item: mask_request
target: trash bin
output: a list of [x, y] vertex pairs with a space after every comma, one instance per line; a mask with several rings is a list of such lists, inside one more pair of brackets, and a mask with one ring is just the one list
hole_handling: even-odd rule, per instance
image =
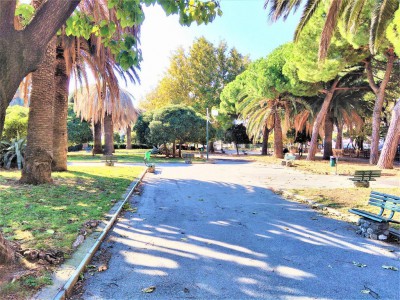
[[337, 162], [337, 158], [333, 156], [330, 156], [330, 167], [335, 167]]

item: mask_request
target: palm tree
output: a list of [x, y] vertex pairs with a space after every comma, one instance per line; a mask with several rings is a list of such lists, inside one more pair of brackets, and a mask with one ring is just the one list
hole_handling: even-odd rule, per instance
[[[319, 59], [324, 59], [327, 55], [331, 40], [335, 31], [339, 19], [343, 20], [346, 26], [347, 30], [356, 31], [361, 23], [366, 19], [361, 18], [364, 8], [372, 4], [368, 1], [364, 0], [336, 0], [330, 2], [323, 30], [321, 36], [319, 54]], [[376, 164], [379, 157], [378, 150], [379, 142], [380, 120], [385, 94], [386, 88], [389, 82], [394, 63], [397, 58], [394, 52], [393, 46], [389, 45], [384, 52], [387, 57], [386, 68], [382, 79], [378, 79], [374, 76], [371, 64], [371, 58], [365, 60], [365, 67], [369, 84], [376, 96], [372, 122], [372, 135], [370, 164]], [[372, 8], [368, 19], [370, 20], [369, 33], [369, 46], [371, 54], [374, 55], [379, 47], [380, 47], [385, 36], [385, 32], [390, 22], [393, 20], [395, 12], [399, 9], [399, 0], [388, 0], [386, 1], [377, 1]], [[281, 17], [285, 18], [294, 10], [298, 9], [302, 1], [300, 0], [265, 0], [265, 9], [270, 5], [270, 19], [274, 21]], [[298, 39], [302, 30], [311, 18], [319, 5], [325, 1], [317, 0], [309, 0], [304, 7], [303, 14], [295, 34], [295, 39]]]
[[[37, 184], [52, 183], [51, 172], [51, 164], [53, 156], [53, 112], [55, 91], [54, 68], [56, 57], [56, 37], [54, 37], [48, 45], [43, 59], [38, 68], [32, 75], [32, 91], [30, 101], [30, 108], [28, 124], [27, 146], [25, 156], [25, 163], [22, 171], [22, 175], [20, 181], [22, 183]], [[35, 8], [39, 7], [45, 0], [34, 0], [33, 4]]]
[[[133, 97], [129, 92], [123, 89], [119, 89], [119, 97], [117, 100], [113, 100], [110, 92], [107, 88], [106, 92], [99, 91], [97, 87], [93, 85], [87, 88], [82, 88], [76, 92], [74, 99], [75, 107], [74, 105], [75, 112], [85, 120], [94, 122], [94, 124], [100, 123], [103, 124], [105, 136], [105, 154], [112, 154], [113, 150], [113, 134], [114, 130], [126, 130], [126, 128], [134, 122], [136, 122], [139, 112], [134, 106], [132, 101]], [[105, 97], [101, 97], [104, 93]]]

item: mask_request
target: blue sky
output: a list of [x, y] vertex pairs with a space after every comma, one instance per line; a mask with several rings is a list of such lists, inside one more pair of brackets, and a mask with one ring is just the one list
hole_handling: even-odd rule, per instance
[[292, 40], [294, 30], [300, 15], [290, 17], [286, 22], [280, 21], [271, 25], [267, 20], [268, 12], [263, 9], [264, 0], [222, 0], [220, 2], [223, 13], [222, 17], [217, 17], [211, 24], [198, 26], [194, 24], [189, 27], [183, 27], [179, 24], [177, 16], [166, 16], [163, 10], [158, 5], [144, 9], [146, 17], [141, 32], [141, 41], [143, 56], [140, 75], [141, 79], [141, 85], [130, 85], [129, 89], [138, 101], [155, 87], [168, 66], [171, 53], [181, 45], [187, 50], [196, 38], [203, 36], [208, 40], [216, 44], [222, 40], [226, 41], [229, 47], [236, 47], [243, 55], [249, 55], [252, 60], [265, 56], [281, 44]]

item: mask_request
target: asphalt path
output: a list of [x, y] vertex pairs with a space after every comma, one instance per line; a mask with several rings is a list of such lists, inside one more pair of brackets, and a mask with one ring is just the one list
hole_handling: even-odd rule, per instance
[[167, 164], [157, 168], [156, 173], [146, 175], [142, 194], [131, 198], [132, 207], [137, 207], [137, 212], [125, 212], [101, 247], [111, 253], [108, 270], [85, 276], [83, 299], [372, 299], [399, 299], [400, 272], [385, 269], [381, 266], [392, 266], [400, 269], [400, 249], [396, 245], [364, 239], [355, 234], [355, 227], [348, 223], [324, 217], [302, 204], [285, 200], [272, 192], [269, 188], [305, 187], [318, 185], [327, 188], [352, 186], [345, 176], [306, 175], [289, 168], [278, 166], [268, 167], [249, 162], [221, 161], [214, 164]]

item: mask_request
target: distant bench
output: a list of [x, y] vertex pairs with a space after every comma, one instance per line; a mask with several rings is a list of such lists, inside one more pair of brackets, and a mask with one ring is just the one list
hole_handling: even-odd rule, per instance
[[103, 155], [101, 159], [101, 161], [105, 162], [105, 165], [108, 166], [114, 166], [114, 163], [118, 161], [118, 159], [113, 155]]
[[182, 156], [184, 159], [186, 164], [190, 164], [192, 163], [192, 159], [194, 159], [194, 153], [183, 153]]
[[377, 180], [375, 178], [381, 177], [381, 170], [358, 170], [354, 172], [354, 177], [348, 179], [353, 181], [355, 186], [358, 187], [369, 187], [369, 181], [373, 181]]
[[288, 153], [286, 153], [284, 157], [284, 160], [282, 160], [281, 164], [285, 166], [289, 166], [289, 167], [293, 165], [294, 160], [296, 159], [296, 155]]

